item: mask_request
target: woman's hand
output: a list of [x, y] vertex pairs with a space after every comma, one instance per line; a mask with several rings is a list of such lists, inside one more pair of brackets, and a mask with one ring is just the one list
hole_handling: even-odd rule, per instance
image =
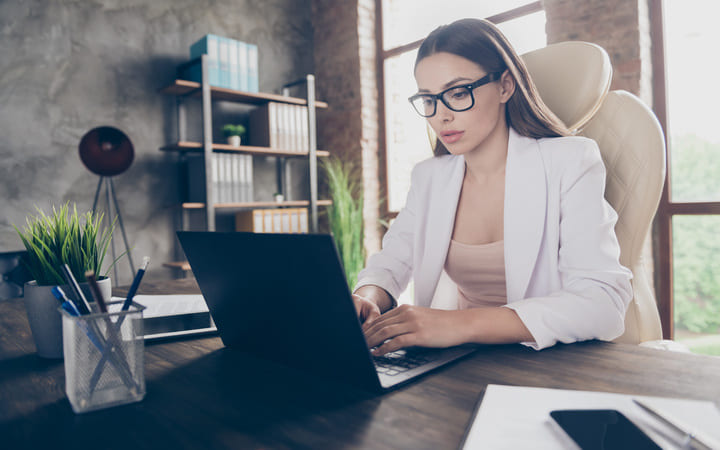
[[354, 294], [352, 296], [355, 307], [359, 318], [362, 323], [368, 323], [380, 317], [381, 313], [380, 309], [376, 303], [369, 299], [360, 295]]
[[383, 289], [374, 285], [365, 285], [356, 290], [352, 296], [357, 313], [362, 323], [368, 323], [378, 318], [384, 312], [392, 308], [395, 303], [391, 296]]
[[467, 311], [450, 311], [407, 305], [402, 305], [372, 320], [364, 322], [363, 329], [369, 347], [380, 346], [372, 352], [376, 357], [402, 348], [413, 346], [436, 347], [448, 347], [468, 342], [468, 337], [465, 331], [467, 319]]
[[378, 356], [410, 346], [437, 347], [443, 348], [468, 343], [476, 343], [495, 344], [525, 342], [532, 342], [534, 338], [513, 309], [501, 307], [477, 308], [462, 310], [443, 310], [407, 305], [402, 305], [385, 313], [373, 320], [365, 321], [362, 327], [370, 349], [377, 346], [372, 355]]

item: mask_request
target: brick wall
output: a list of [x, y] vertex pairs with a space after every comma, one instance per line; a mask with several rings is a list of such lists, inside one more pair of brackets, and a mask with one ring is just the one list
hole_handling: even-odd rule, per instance
[[369, 255], [380, 249], [381, 232], [379, 224], [379, 191], [378, 117], [375, 40], [375, 0], [313, 0], [312, 7], [315, 45], [314, 56], [318, 98], [328, 102], [330, 107], [318, 114], [318, 134], [319, 148], [327, 149], [345, 161], [352, 162], [360, 171], [364, 188], [365, 247]]
[[612, 88], [626, 90], [638, 96], [649, 105], [652, 105], [651, 64], [650, 51], [649, 20], [647, 0], [543, 0], [543, 5], [546, 12], [548, 44], [569, 40], [581, 40], [595, 43], [605, 48], [609, 55], [614, 69]]

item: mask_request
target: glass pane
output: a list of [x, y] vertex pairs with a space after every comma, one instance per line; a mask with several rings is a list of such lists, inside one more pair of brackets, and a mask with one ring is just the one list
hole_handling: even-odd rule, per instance
[[[426, 121], [415, 112], [407, 99], [418, 90], [413, 74], [413, 67], [417, 51], [415, 50], [386, 60], [384, 65], [385, 77], [385, 111], [388, 188], [388, 207], [390, 211], [399, 211], [404, 205], [410, 185], [411, 170], [415, 164], [432, 156], [426, 128]], [[546, 45], [545, 22], [545, 14], [543, 10], [499, 25], [499, 27], [520, 53], [526, 52]]]
[[714, 57], [720, 37], [720, 30], [715, 19], [720, 11], [720, 2], [714, 0], [664, 1], [668, 101], [672, 202], [720, 201], [720, 157], [720, 129], [717, 125], [717, 106], [720, 102], [720, 90], [715, 88], [717, 75], [720, 71], [720, 59]]
[[439, 26], [461, 18], [472, 17], [482, 18], [491, 16], [533, 2], [529, 0], [480, 1], [476, 0], [447, 0], [442, 2], [435, 0], [383, 0], [382, 5], [383, 29], [383, 48], [387, 50], [422, 39], [434, 29]]
[[411, 170], [416, 163], [433, 156], [426, 129], [426, 121], [415, 112], [407, 99], [418, 90], [413, 74], [413, 66], [417, 52], [416, 50], [386, 60], [384, 65], [385, 83], [385, 104], [388, 192], [388, 207], [390, 211], [398, 211], [404, 206], [410, 183]]
[[545, 11], [540, 11], [536, 13], [529, 14], [519, 18], [498, 24], [498, 27], [513, 46], [517, 53], [521, 54], [547, 46], [547, 37], [545, 29], [546, 21], [546, 16]]
[[675, 339], [689, 347], [693, 352], [720, 356], [720, 215], [679, 216], [675, 215], [672, 222], [673, 232], [673, 280]]

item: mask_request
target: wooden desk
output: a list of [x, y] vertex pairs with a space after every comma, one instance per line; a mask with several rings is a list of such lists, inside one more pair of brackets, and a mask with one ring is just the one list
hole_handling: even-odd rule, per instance
[[[335, 384], [308, 379], [296, 371], [245, 357], [223, 348], [217, 336], [146, 345], [147, 396], [142, 402], [81, 415], [73, 414], [64, 392], [63, 362], [37, 358], [21, 299], [0, 302], [0, 448], [94, 448], [173, 448], [177, 449], [216, 448], [354, 448], [451, 449], [459, 446], [475, 405], [489, 383], [708, 399], [720, 403], [720, 358], [674, 353], [626, 345], [592, 342], [558, 346], [538, 352], [516, 345], [490, 346], [472, 356], [397, 391], [379, 397]], [[192, 279], [176, 283], [175, 293], [198, 292]], [[172, 292], [166, 284], [145, 284], [144, 293]]]

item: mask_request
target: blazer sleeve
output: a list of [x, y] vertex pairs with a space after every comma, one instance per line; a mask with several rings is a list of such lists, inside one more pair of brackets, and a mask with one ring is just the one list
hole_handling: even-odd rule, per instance
[[407, 286], [412, 275], [413, 269], [413, 260], [416, 224], [418, 217], [418, 207], [417, 200], [419, 196], [418, 191], [421, 177], [417, 165], [413, 170], [411, 176], [411, 186], [407, 197], [405, 206], [400, 211], [383, 238], [381, 251], [373, 255], [369, 258], [365, 268], [358, 275], [358, 281], [354, 288], [353, 292], [365, 285], [375, 285], [382, 288], [396, 300]]
[[614, 230], [618, 216], [604, 198], [605, 182], [605, 168], [595, 141], [585, 140], [588, 144], [577, 149], [577, 156], [562, 170], [560, 184], [560, 208], [558, 269], [561, 289], [544, 296], [527, 298], [511, 303], [505, 306], [515, 310], [536, 341], [523, 344], [539, 350], [551, 346], [558, 342], [568, 343], [590, 339], [611, 340], [623, 334], [625, 312], [632, 298], [631, 272], [619, 263], [620, 248]]

